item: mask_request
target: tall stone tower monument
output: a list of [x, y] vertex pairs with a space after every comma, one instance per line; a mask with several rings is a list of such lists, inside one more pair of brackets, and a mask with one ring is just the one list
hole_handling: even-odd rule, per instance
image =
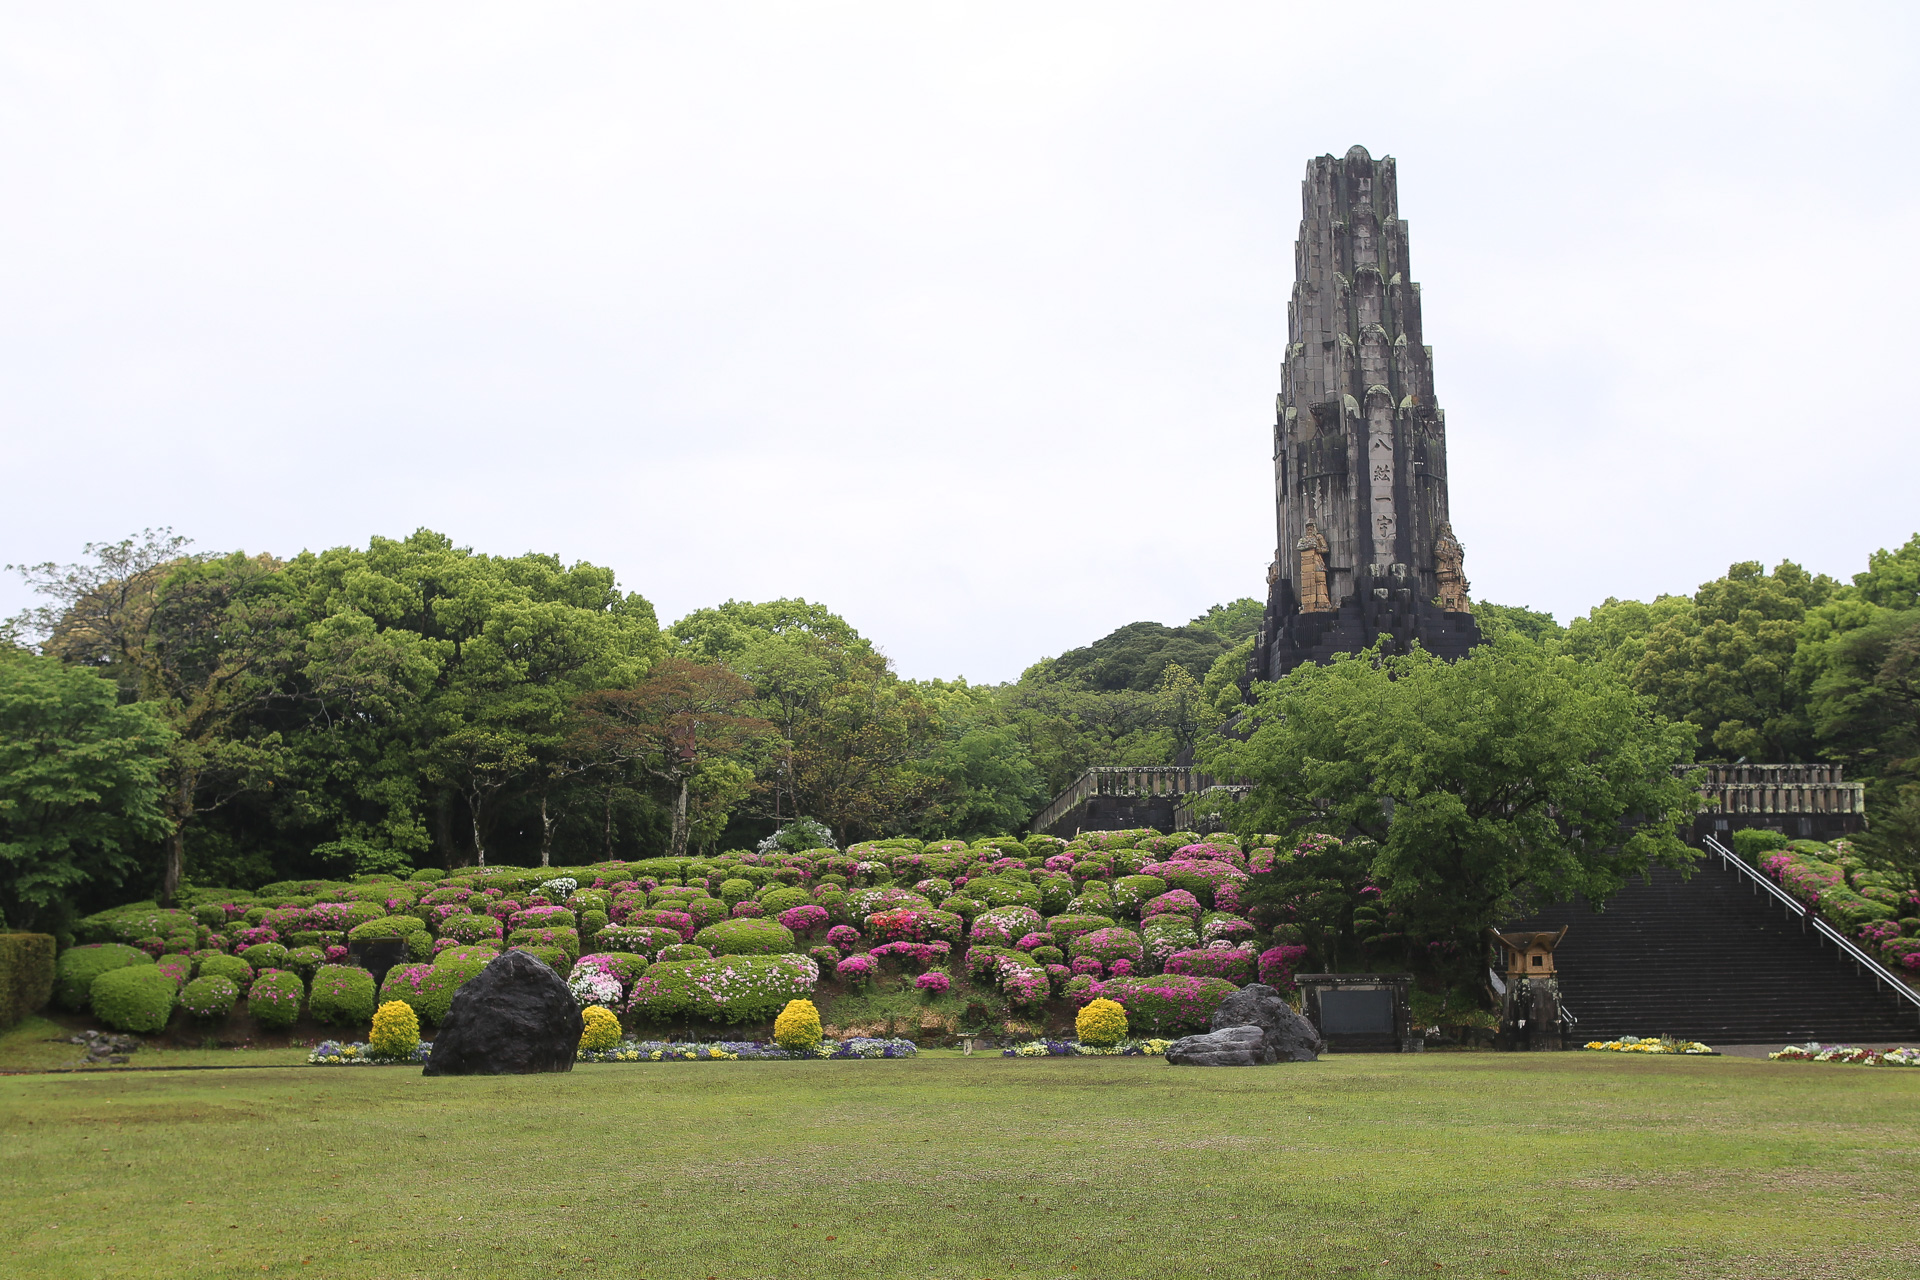
[[1459, 657], [1482, 640], [1471, 614], [1460, 546], [1449, 523], [1444, 415], [1435, 400], [1430, 349], [1423, 345], [1419, 286], [1410, 279], [1407, 223], [1399, 217], [1395, 162], [1354, 146], [1344, 157], [1320, 156], [1307, 165], [1286, 353], [1273, 437], [1278, 535], [1264, 619], [1248, 677], [1274, 680], [1297, 666], [1365, 648], [1385, 632], [1395, 653], [1416, 643], [1447, 658]]

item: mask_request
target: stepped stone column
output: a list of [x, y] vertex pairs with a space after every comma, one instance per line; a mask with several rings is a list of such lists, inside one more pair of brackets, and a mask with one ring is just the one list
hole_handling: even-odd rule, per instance
[[1268, 603], [1248, 679], [1275, 679], [1297, 665], [1364, 648], [1385, 631], [1399, 653], [1418, 643], [1449, 658], [1461, 656], [1481, 639], [1470, 613], [1462, 547], [1451, 531], [1447, 489], [1445, 418], [1434, 396], [1431, 351], [1422, 341], [1419, 285], [1410, 279], [1407, 223], [1399, 217], [1395, 161], [1355, 146], [1343, 157], [1324, 155], [1309, 162], [1302, 188], [1303, 214], [1295, 250], [1295, 279], [1288, 307], [1289, 334], [1273, 433], [1277, 536]]

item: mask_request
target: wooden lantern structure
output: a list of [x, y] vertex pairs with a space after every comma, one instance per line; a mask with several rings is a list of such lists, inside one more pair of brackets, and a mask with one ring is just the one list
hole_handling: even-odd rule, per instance
[[1559, 931], [1504, 934], [1489, 929], [1490, 938], [1502, 951], [1505, 964], [1505, 990], [1503, 994], [1501, 1027], [1495, 1046], [1518, 1050], [1558, 1050], [1566, 1047], [1554, 952], [1569, 930], [1565, 925]]

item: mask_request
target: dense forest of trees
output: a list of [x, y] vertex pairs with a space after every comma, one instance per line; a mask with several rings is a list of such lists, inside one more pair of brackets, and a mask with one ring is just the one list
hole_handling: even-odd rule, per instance
[[[1086, 767], [1188, 759], [1255, 695], [1242, 681], [1262, 606], [1250, 598], [1216, 606], [1182, 627], [1142, 621], [1034, 666], [1005, 686], [900, 678], [883, 652], [827, 608], [802, 600], [719, 603], [663, 627], [645, 598], [619, 589], [610, 570], [541, 555], [487, 556], [424, 529], [408, 538], [292, 556], [205, 554], [165, 532], [89, 547], [84, 562], [23, 569], [45, 604], [8, 622], [0, 647], [0, 904], [11, 925], [46, 924], [95, 900], [196, 882], [244, 886], [282, 878], [489, 862], [521, 865], [745, 846], [798, 814], [825, 821], [840, 838], [964, 836], [1015, 830]], [[1738, 564], [1691, 596], [1606, 602], [1566, 627], [1524, 607], [1477, 606], [1487, 635], [1573, 659], [1694, 731], [1701, 758], [1844, 761], [1889, 811], [1910, 803], [1920, 826], [1920, 534], [1843, 584], [1787, 564]]]

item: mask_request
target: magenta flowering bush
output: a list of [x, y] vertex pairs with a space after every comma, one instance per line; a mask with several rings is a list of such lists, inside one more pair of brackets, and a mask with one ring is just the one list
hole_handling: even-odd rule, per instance
[[248, 946], [266, 942], [281, 942], [280, 932], [265, 926], [256, 926], [241, 931], [232, 939], [236, 949], [243, 949]]
[[464, 903], [448, 903], [427, 908], [427, 922], [437, 933], [447, 920], [456, 916], [473, 916], [472, 909]]
[[1201, 903], [1193, 893], [1185, 889], [1173, 889], [1144, 903], [1141, 912], [1143, 921], [1162, 915], [1182, 915], [1196, 920], [1202, 909]]
[[782, 911], [776, 918], [779, 923], [797, 935], [812, 934], [827, 926], [829, 915], [825, 908], [812, 904], [805, 904]]
[[1255, 981], [1257, 956], [1250, 947], [1218, 947], [1178, 951], [1169, 957], [1165, 965], [1167, 974], [1222, 978], [1238, 986]]
[[857, 986], [865, 983], [873, 978], [879, 971], [879, 963], [866, 953], [857, 953], [840, 960], [835, 967], [836, 977], [850, 985]]
[[573, 912], [558, 906], [535, 906], [526, 908], [513, 914], [508, 921], [508, 928], [515, 930], [525, 928], [552, 929], [577, 927], [577, 918]]
[[1046, 870], [1054, 872], [1073, 874], [1075, 866], [1075, 859], [1072, 854], [1060, 853], [1046, 858], [1043, 865]]
[[893, 962], [910, 971], [922, 971], [937, 963], [943, 963], [951, 954], [951, 946], [943, 941], [929, 943], [905, 942], [892, 942], [873, 947], [867, 954], [882, 964]]
[[1234, 914], [1244, 914], [1244, 886], [1241, 882], [1229, 881], [1215, 886], [1213, 891], [1214, 905], [1218, 910]]
[[1104, 975], [1104, 963], [1092, 956], [1085, 955], [1072, 958], [1070, 972], [1076, 975], [1089, 975], [1097, 979]]
[[849, 950], [862, 944], [863, 940], [862, 935], [855, 929], [846, 925], [837, 925], [829, 929], [827, 935], [827, 942], [843, 951]]
[[343, 945], [329, 945], [324, 950], [324, 959], [326, 964], [335, 965], [345, 960], [348, 955], [348, 948]]
[[631, 912], [627, 922], [629, 926], [667, 928], [672, 929], [679, 933], [683, 941], [691, 941], [698, 929], [694, 917], [685, 911], [675, 910], [643, 910]]
[[931, 942], [940, 941], [952, 945], [960, 942], [964, 921], [959, 915], [934, 909], [901, 908], [872, 914], [865, 919], [870, 936], [889, 941]]
[[1096, 996], [1115, 1000], [1127, 1011], [1130, 1031], [1145, 1031], [1157, 1033], [1206, 1028], [1221, 1003], [1237, 989], [1234, 984], [1221, 978], [1179, 975], [1163, 975], [1156, 977], [1134, 977], [1112, 978], [1091, 987]]
[[1283, 944], [1268, 949], [1259, 955], [1257, 965], [1258, 981], [1283, 991], [1292, 991], [1295, 985], [1293, 976], [1299, 964], [1307, 955], [1307, 948], [1301, 945]]
[[925, 897], [937, 905], [953, 894], [955, 886], [952, 882], [943, 878], [935, 877], [918, 880], [913, 887], [913, 891]]
[[951, 985], [951, 978], [945, 971], [931, 970], [916, 976], [914, 984], [916, 988], [929, 995], [938, 995], [946, 993]]
[[1141, 936], [1128, 929], [1114, 927], [1092, 931], [1074, 939], [1070, 948], [1073, 959], [1088, 957], [1098, 961], [1109, 969], [1118, 961], [1125, 961], [1137, 967], [1143, 961], [1144, 953]]
[[1050, 994], [1059, 995], [1074, 975], [1065, 964], [1049, 963], [1045, 967], [1049, 982]]
[[1063, 987], [1062, 995], [1077, 1007], [1084, 1007], [1097, 997], [1094, 992], [1099, 980], [1089, 974], [1077, 974], [1070, 978]]
[[1044, 969], [1029, 967], [1014, 968], [1010, 966], [1004, 966], [1001, 975], [1001, 989], [1013, 1006], [1028, 1008], [1042, 1004], [1050, 997], [1052, 988], [1051, 980]]
[[1036, 932], [1023, 935], [1014, 945], [1019, 950], [1030, 952], [1041, 946], [1051, 945], [1051, 935]]
[[762, 918], [765, 914], [765, 909], [759, 902], [751, 900], [744, 900], [735, 904], [731, 911], [731, 917], [737, 919]]
[[1142, 873], [1163, 879], [1174, 890], [1186, 891], [1202, 904], [1212, 901], [1216, 891], [1221, 885], [1245, 883], [1246, 873], [1229, 863], [1221, 861], [1198, 861], [1194, 862], [1168, 861], [1148, 865]]
[[1109, 976], [1116, 978], [1129, 976], [1133, 974], [1137, 966], [1131, 959], [1122, 958], [1113, 961], [1109, 967]]

